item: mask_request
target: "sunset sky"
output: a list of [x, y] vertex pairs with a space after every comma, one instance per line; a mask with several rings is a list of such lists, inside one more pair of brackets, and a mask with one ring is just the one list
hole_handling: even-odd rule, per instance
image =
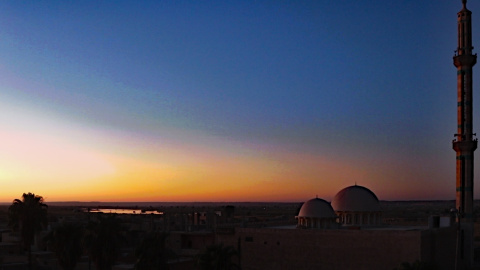
[[[329, 200], [341, 189], [354, 183], [370, 188], [382, 200], [455, 199], [455, 153], [450, 146], [456, 127], [456, 71], [452, 59], [456, 44], [456, 14], [462, 7], [461, 0], [415, 1], [344, 0], [340, 1], [93, 1], [0, 1], [0, 202], [9, 202], [26, 191], [42, 195], [49, 201], [304, 201], [317, 196]], [[480, 132], [480, 69], [478, 65], [474, 70], [474, 132]], [[480, 48], [480, 1], [468, 1], [467, 6], [473, 13], [473, 45]], [[480, 198], [480, 187], [477, 183], [475, 190], [476, 198]], [[480, 161], [477, 157], [476, 176], [480, 174]]]

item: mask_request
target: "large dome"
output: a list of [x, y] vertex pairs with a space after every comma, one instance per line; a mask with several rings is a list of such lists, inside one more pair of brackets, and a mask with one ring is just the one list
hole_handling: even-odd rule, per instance
[[303, 204], [299, 212], [298, 217], [319, 218], [335, 218], [336, 216], [334, 211], [332, 207], [329, 203], [322, 199], [316, 198], [309, 200]]
[[332, 201], [332, 207], [337, 211], [367, 212], [376, 212], [380, 211], [380, 206], [379, 201], [377, 197], [372, 191], [367, 188], [361, 186], [353, 185], [355, 186], [350, 186], [343, 189], [337, 193]]

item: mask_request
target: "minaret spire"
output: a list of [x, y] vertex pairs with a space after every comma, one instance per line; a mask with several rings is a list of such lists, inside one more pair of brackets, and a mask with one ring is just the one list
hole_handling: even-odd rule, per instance
[[454, 64], [457, 69], [457, 129], [456, 138], [453, 142], [453, 148], [456, 152], [456, 203], [458, 228], [459, 228], [457, 243], [458, 247], [456, 257], [457, 266], [456, 269], [470, 269], [473, 267], [474, 255], [474, 233], [473, 210], [474, 162], [474, 152], [477, 147], [477, 139], [474, 139], [473, 126], [473, 112], [472, 107], [473, 103], [472, 72], [472, 68], [476, 63], [477, 55], [472, 53], [473, 48], [472, 43], [472, 33], [471, 12], [466, 7], [466, 0], [462, 0], [463, 5], [463, 9], [457, 13], [458, 37], [458, 46], [453, 59]]

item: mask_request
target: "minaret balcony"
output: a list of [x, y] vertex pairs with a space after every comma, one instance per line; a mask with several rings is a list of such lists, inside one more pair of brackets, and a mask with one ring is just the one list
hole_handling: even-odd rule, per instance
[[458, 69], [458, 67], [467, 66], [471, 67], [472, 66], [476, 64], [477, 54], [471, 55], [473, 54], [463, 54], [461, 55], [457, 55], [453, 57], [454, 64]]
[[462, 141], [453, 141], [453, 149], [457, 152], [467, 152], [474, 151], [477, 147], [477, 143], [479, 142], [475, 139], [476, 140]]

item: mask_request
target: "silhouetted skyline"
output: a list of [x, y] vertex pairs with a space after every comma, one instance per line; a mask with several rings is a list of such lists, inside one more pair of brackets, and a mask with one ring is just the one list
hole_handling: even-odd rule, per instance
[[[357, 183], [374, 191], [380, 200], [419, 199], [455, 199], [455, 153], [450, 146], [456, 130], [456, 71], [452, 59], [456, 46], [456, 16], [461, 1], [436, 1], [380, 2], [376, 1], [284, 2], [169, 2], [141, 1], [95, 2], [72, 3], [0, 2], [0, 169], [0, 201], [9, 201], [26, 191], [42, 194], [47, 201], [303, 201], [318, 196], [328, 200], [342, 188]], [[467, 7], [473, 12], [473, 29], [480, 29], [476, 15], [480, 5], [472, 0]], [[479, 131], [478, 117], [474, 117], [473, 132]], [[473, 44], [480, 44], [479, 37], [474, 31]], [[478, 111], [478, 98], [474, 99], [474, 116]], [[480, 85], [473, 81], [473, 96]]]

